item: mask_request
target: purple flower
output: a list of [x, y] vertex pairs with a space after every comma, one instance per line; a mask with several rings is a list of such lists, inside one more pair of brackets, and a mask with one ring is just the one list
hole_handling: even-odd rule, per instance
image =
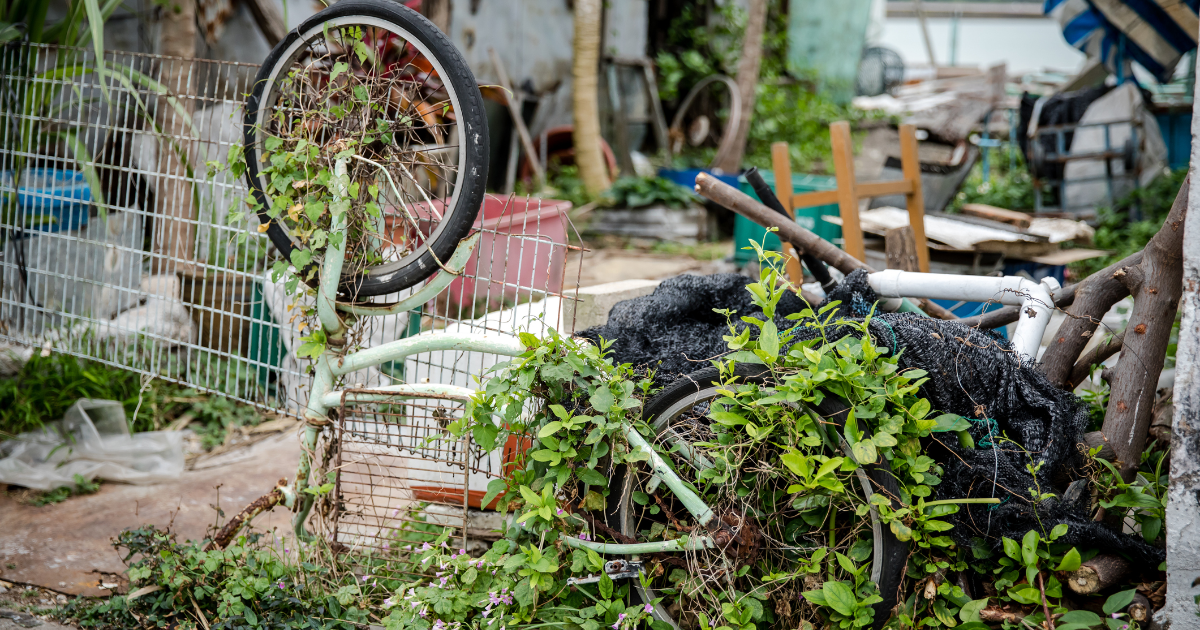
[[467, 553], [465, 549], [460, 549], [458, 553], [458, 555], [467, 555]]
[[368, 573], [368, 575], [363, 575], [361, 579], [362, 582], [366, 582], [371, 577]]
[[393, 607], [394, 603], [391, 597], [387, 598], [383, 601], [383, 607], [388, 608]]
[[558, 516], [562, 516], [566, 513], [560, 508], [557, 508], [556, 512]]
[[433, 548], [428, 542], [426, 542], [422, 544], [421, 550], [429, 550]]
[[585, 541], [589, 541], [590, 539], [587, 533], [585, 532], [581, 532], [578, 537], [581, 540]]
[[284, 582], [278, 582], [276, 586], [280, 589], [284, 589], [285, 587], [283, 583]]
[[441, 620], [437, 620], [434, 625], [433, 624], [432, 630], [444, 630], [445, 626], [445, 625]]
[[1119, 617], [1119, 613], [1113, 612], [1115, 613], [1111, 613], [1111, 618], [1116, 619], [1120, 618]]
[[644, 605], [644, 612], [649, 613], [653, 612], [653, 608], [652, 604], [648, 603]]

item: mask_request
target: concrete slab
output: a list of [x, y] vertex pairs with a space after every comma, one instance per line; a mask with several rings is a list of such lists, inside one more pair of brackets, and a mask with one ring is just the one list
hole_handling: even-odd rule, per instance
[[[248, 446], [245, 457], [230, 457], [225, 465], [185, 472], [179, 481], [149, 486], [104, 484], [97, 494], [71, 498], [59, 504], [37, 507], [23, 504], [8, 496], [0, 496], [0, 579], [39, 586], [66, 593], [85, 595], [108, 595], [111, 591], [101, 588], [101, 583], [111, 583], [126, 568], [110, 542], [124, 529], [152, 523], [161, 527], [170, 524], [179, 539], [199, 539], [218, 518], [212, 506], [219, 504], [228, 517], [270, 490], [280, 478], [293, 476], [299, 457], [299, 442], [294, 432], [288, 431]], [[255, 519], [254, 526], [261, 531], [277, 527], [286, 532], [291, 512], [279, 509]]]

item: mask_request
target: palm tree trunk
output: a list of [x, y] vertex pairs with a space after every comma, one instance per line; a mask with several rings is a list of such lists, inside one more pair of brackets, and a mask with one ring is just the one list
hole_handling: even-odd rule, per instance
[[608, 188], [610, 184], [605, 162], [602, 154], [598, 104], [598, 72], [601, 37], [602, 0], [576, 0], [574, 8], [573, 77], [573, 99], [575, 160], [584, 185], [589, 194], [596, 195]]

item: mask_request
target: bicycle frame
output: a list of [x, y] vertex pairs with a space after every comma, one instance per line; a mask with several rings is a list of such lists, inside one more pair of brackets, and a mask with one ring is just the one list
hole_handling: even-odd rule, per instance
[[[315, 451], [320, 433], [330, 422], [329, 411], [347, 402], [384, 402], [416, 398], [434, 398], [467, 401], [476, 393], [473, 389], [441, 384], [400, 384], [375, 388], [368, 392], [346, 392], [333, 388], [337, 378], [356, 371], [425, 352], [449, 350], [470, 351], [516, 357], [527, 350], [516, 338], [499, 335], [440, 333], [425, 333], [348, 354], [340, 352], [348, 326], [357, 318], [398, 314], [413, 310], [439, 294], [462, 273], [480, 238], [477, 233], [463, 240], [438, 272], [425, 286], [402, 301], [386, 305], [345, 304], [337, 302], [337, 291], [345, 258], [344, 244], [328, 246], [320, 272], [316, 304], [318, 318], [327, 339], [327, 350], [316, 360], [312, 388], [304, 414], [305, 425], [300, 461], [292, 487], [280, 487], [284, 505], [296, 510], [292, 525], [295, 533], [302, 540], [312, 540], [304, 525], [316, 498], [307, 491], [312, 467], [311, 453]], [[631, 447], [648, 454], [655, 475], [670, 489], [701, 524], [706, 525], [714, 518], [713, 511], [676, 475], [632, 425], [624, 431]], [[683, 542], [678, 540], [643, 544], [609, 544], [567, 539], [568, 544], [604, 553], [631, 554], [697, 549], [715, 546], [711, 538], [702, 535]], [[345, 232], [346, 214], [333, 217], [331, 233]], [[344, 182], [346, 162], [340, 159], [335, 167], [335, 181]], [[337, 195], [347, 194], [343, 188]]]
[[[303, 526], [316, 499], [308, 490], [313, 454], [321, 431], [330, 423], [328, 411], [347, 402], [385, 402], [416, 398], [434, 398], [467, 401], [477, 392], [468, 388], [438, 384], [398, 384], [367, 391], [346, 392], [333, 388], [337, 377], [423, 352], [450, 350], [471, 351], [514, 357], [527, 351], [523, 344], [509, 336], [468, 333], [425, 333], [348, 354], [341, 351], [347, 329], [359, 317], [390, 315], [411, 311], [439, 294], [463, 271], [481, 236], [477, 233], [463, 240], [438, 272], [424, 287], [396, 304], [380, 305], [338, 303], [337, 291], [345, 258], [343, 244], [328, 246], [320, 273], [316, 304], [318, 317], [327, 339], [327, 350], [316, 360], [314, 380], [304, 416], [306, 424], [300, 461], [293, 487], [280, 487], [284, 505], [295, 510], [292, 529], [301, 540], [313, 539]], [[869, 275], [870, 285], [884, 300], [884, 310], [907, 310], [898, 298], [913, 297], [941, 299], [992, 300], [999, 294], [1001, 303], [1022, 305], [1022, 312], [1012, 344], [1023, 357], [1034, 357], [1053, 304], [1051, 293], [1059, 287], [1052, 280], [1039, 283], [1016, 277], [980, 277], [886, 271]], [[623, 431], [630, 447], [647, 455], [653, 476], [667, 486], [702, 527], [714, 522], [715, 513], [669, 465], [631, 424]], [[604, 543], [564, 537], [567, 546], [620, 555], [697, 550], [717, 547], [711, 536], [694, 536], [668, 541], [626, 544]], [[330, 232], [345, 232], [347, 215], [334, 216]], [[339, 160], [335, 167], [335, 181], [345, 182], [346, 160]], [[870, 487], [864, 481], [864, 489], [869, 495]], [[336, 194], [345, 196], [344, 188]]]

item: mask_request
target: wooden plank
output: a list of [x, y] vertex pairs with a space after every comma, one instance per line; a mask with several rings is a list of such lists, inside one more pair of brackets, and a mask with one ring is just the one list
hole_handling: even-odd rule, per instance
[[1032, 215], [1022, 212], [1000, 208], [985, 204], [972, 203], [963, 205], [962, 210], [963, 214], [992, 220], [1016, 226], [1022, 228], [1028, 228], [1031, 224]]
[[529, 131], [519, 110], [517, 96], [509, 80], [508, 74], [504, 65], [494, 48], [489, 48], [489, 54], [493, 67], [499, 78], [500, 86], [504, 91], [506, 104], [518, 134], [521, 144], [524, 149], [535, 176], [535, 182], [538, 190], [542, 190], [546, 183], [545, 174], [534, 149]]
[[912, 272], [919, 271], [919, 262], [914, 234], [911, 226], [904, 226], [887, 230], [885, 237], [885, 245], [887, 268]]
[[281, 41], [286, 34], [287, 30], [280, 7], [275, 0], [247, 0], [246, 4], [250, 11], [255, 22], [264, 36], [269, 46], [273, 47]]
[[874, 182], [858, 184], [856, 192], [860, 198], [869, 198], [899, 194], [909, 195], [913, 189], [913, 184], [907, 180], [894, 180], [896, 181]]
[[[776, 142], [771, 144], [772, 168], [775, 179], [775, 194], [790, 218], [795, 219], [792, 210], [793, 189], [791, 185], [790, 155], [787, 142]], [[787, 274], [793, 285], [798, 287], [804, 282], [803, 269], [801, 265], [799, 252], [788, 242], [782, 240], [782, 249], [785, 256], [785, 267]]]
[[856, 187], [851, 138], [849, 123], [845, 121], [838, 121], [831, 124], [830, 128], [832, 149], [837, 185], [837, 196], [839, 211], [843, 224], [844, 249], [847, 254], [860, 261], [865, 263], [865, 248], [863, 235], [859, 220], [858, 198]]
[[[839, 194], [837, 190], [822, 191], [803, 193], [792, 196], [790, 205], [789, 210], [817, 206], [834, 204], [839, 202]], [[785, 201], [785, 207], [789, 206]]]
[[905, 180], [911, 183], [912, 189], [906, 196], [906, 202], [910, 223], [913, 230], [918, 258], [920, 271], [929, 273], [929, 254], [924, 223], [924, 205], [917, 143], [914, 125], [906, 124], [899, 127], [900, 136], [902, 169]]

